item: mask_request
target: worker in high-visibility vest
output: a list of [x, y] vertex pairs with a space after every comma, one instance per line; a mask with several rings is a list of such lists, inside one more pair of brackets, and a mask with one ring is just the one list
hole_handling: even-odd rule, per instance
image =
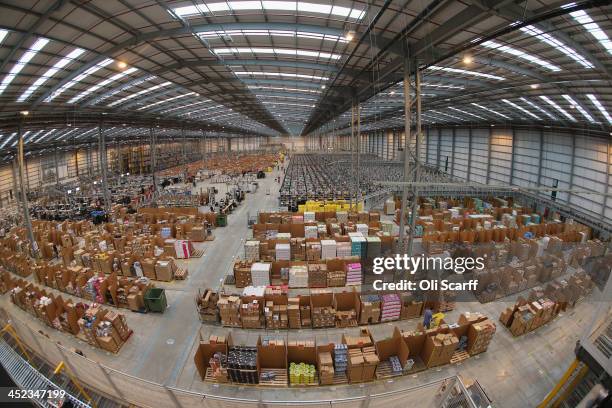
[[432, 316], [431, 327], [431, 328], [435, 328], [439, 326], [445, 316], [444, 313], [440, 312], [437, 313], [436, 313]]

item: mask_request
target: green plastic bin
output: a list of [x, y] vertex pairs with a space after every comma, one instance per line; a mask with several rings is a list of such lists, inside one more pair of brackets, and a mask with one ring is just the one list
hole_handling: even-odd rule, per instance
[[145, 293], [144, 300], [145, 304], [149, 311], [163, 313], [167, 306], [167, 301], [164, 289], [158, 288], [151, 288]]
[[227, 226], [227, 215], [225, 214], [217, 214], [216, 221], [216, 226], [220, 227], [224, 227]]

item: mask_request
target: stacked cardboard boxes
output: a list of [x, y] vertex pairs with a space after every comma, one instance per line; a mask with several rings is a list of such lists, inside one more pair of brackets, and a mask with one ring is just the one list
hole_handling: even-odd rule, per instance
[[323, 288], [327, 286], [328, 274], [327, 265], [323, 263], [321, 264], [308, 264], [308, 287], [315, 288]]
[[362, 282], [362, 272], [360, 263], [347, 263], [346, 266], [346, 286], [356, 285], [360, 285]]
[[288, 317], [288, 324], [289, 328], [293, 329], [297, 329], [301, 328], [300, 307], [300, 298], [289, 298], [288, 301], [287, 311]]
[[334, 308], [330, 306], [325, 306], [321, 307], [312, 307], [312, 327], [315, 328], [331, 327], [335, 327], [336, 312]]
[[318, 242], [307, 242], [306, 245], [306, 260], [309, 261], [317, 261], [321, 260], [321, 244]]
[[429, 368], [449, 363], [459, 344], [459, 340], [454, 333], [432, 333], [431, 335], [427, 335], [423, 349], [421, 353], [421, 357], [426, 366]]
[[323, 352], [318, 352], [319, 380], [321, 385], [329, 385], [333, 384], [334, 376], [334, 369], [332, 356], [330, 352], [327, 351]]
[[251, 329], [257, 329], [263, 327], [263, 322], [261, 314], [261, 306], [258, 299], [253, 299], [249, 301], [242, 303], [240, 309], [240, 317], [242, 324], [242, 328]]
[[337, 255], [336, 251], [337, 247], [336, 242], [335, 240], [321, 240], [321, 259], [325, 260], [330, 259], [334, 259]]
[[496, 324], [487, 318], [486, 320], [471, 324], [468, 330], [468, 335], [467, 352], [471, 355], [475, 355], [483, 352], [487, 350], [488, 346], [494, 335], [496, 330]]
[[277, 243], [275, 247], [275, 254], [276, 260], [290, 260], [291, 258], [290, 244], [288, 243]]
[[282, 304], [276, 304], [272, 301], [266, 301], [266, 306], [264, 310], [264, 313], [266, 321], [266, 329], [287, 329], [289, 320], [288, 317], [288, 305]]
[[397, 320], [400, 318], [401, 308], [401, 302], [398, 294], [384, 294], [382, 296], [381, 319], [382, 322]]
[[342, 271], [328, 271], [327, 278], [327, 287], [341, 287], [346, 285], [346, 273]]
[[224, 296], [219, 299], [217, 303], [221, 319], [221, 323], [225, 326], [232, 327], [242, 327], [240, 319], [240, 310], [241, 300], [239, 296]]
[[348, 257], [352, 256], [351, 243], [349, 242], [337, 242], [336, 254], [338, 258], [341, 258]]
[[257, 262], [252, 264], [251, 269], [251, 281], [253, 286], [266, 286], [270, 285], [270, 273], [271, 263], [261, 263]]
[[317, 226], [308, 226], [308, 225], [304, 227], [304, 235], [306, 239], [314, 239], [318, 238], [318, 233]]
[[235, 284], [237, 288], [243, 288], [252, 285], [251, 272], [251, 268], [252, 264], [249, 262], [241, 261], [237, 261], [234, 263], [233, 272], [234, 272]]
[[308, 269], [306, 265], [295, 265], [290, 267], [289, 272], [289, 279], [288, 284], [290, 288], [304, 288], [308, 287], [309, 282], [309, 278]]
[[260, 241], [251, 240], [247, 240], [245, 243], [245, 259], [248, 261], [258, 261], [259, 259], [259, 253]]
[[379, 323], [381, 314], [381, 301], [379, 295], [367, 294], [369, 295], [361, 295], [360, 298], [361, 304], [360, 311], [359, 324], [366, 324]]

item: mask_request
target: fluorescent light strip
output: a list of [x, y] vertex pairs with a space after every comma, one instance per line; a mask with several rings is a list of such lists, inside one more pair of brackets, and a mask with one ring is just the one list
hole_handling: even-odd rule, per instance
[[17, 134], [16, 131], [9, 136], [7, 138], [0, 146], [0, 150], [1, 149], [8, 143], [12, 140], [14, 139]]
[[605, 108], [596, 97], [594, 94], [587, 94], [586, 96], [588, 97], [591, 102], [600, 112], [607, 120], [610, 125], [612, 125], [612, 118]]
[[193, 17], [204, 14], [211, 14], [218, 15], [219, 13], [230, 14], [235, 11], [253, 10], [268, 11], [281, 11], [300, 12], [337, 16], [357, 20], [361, 20], [365, 15], [366, 11], [353, 8], [312, 3], [300, 1], [273, 1], [263, 0], [261, 1], [237, 1], [213, 2], [195, 5], [180, 7], [172, 9], [172, 13], [179, 17], [184, 18]]
[[309, 79], [326, 81], [330, 78], [319, 76], [312, 75], [291, 73], [273, 72], [248, 71], [235, 71], [234, 74], [239, 75], [265, 76], [272, 76], [292, 78]]
[[158, 78], [155, 76], [151, 75], [133, 83], [129, 83], [117, 89], [102, 95], [93, 100], [89, 105], [95, 105], [117, 94], [149, 81]]
[[313, 105], [308, 105], [296, 103], [282, 102], [265, 101], [262, 103], [269, 105], [275, 105], [272, 107], [277, 107], [292, 106], [307, 107], [311, 108], [315, 106]]
[[485, 111], [495, 114], [508, 120], [510, 120], [513, 119], [508, 116], [494, 110], [475, 103], [471, 103], [471, 105], [475, 106]]
[[199, 105], [205, 103], [211, 102], [210, 100], [206, 99], [205, 100], [192, 103], [168, 109], [161, 112], [159, 113], [163, 114], [171, 112], [182, 109], [187, 108], [191, 106]]
[[28, 144], [46, 130], [44, 129], [40, 129], [40, 130], [28, 136], [26, 140], [26, 138], [24, 133], [24, 144]]
[[562, 95], [564, 99], [565, 99], [579, 111], [586, 119], [592, 123], [597, 123], [591, 115], [569, 95]]
[[107, 107], [112, 107], [125, 102], [136, 97], [138, 97], [142, 95], [156, 90], [170, 85], [173, 83], [169, 81], [166, 82], [150, 87], [146, 88], [142, 90], [127, 96], [123, 98], [113, 102], [107, 105]]
[[467, 120], [456, 116], [441, 112], [432, 109], [428, 111], [430, 112], [434, 112], [432, 113], [443, 116], [447, 116], [453, 119], [459, 120], [461, 121], [465, 121]]
[[0, 44], [2, 43], [9, 33], [9, 31], [4, 29], [0, 29]]
[[107, 79], [91, 87], [74, 97], [68, 101], [69, 105], [78, 101], [101, 88], [106, 86], [113, 82], [117, 81], [130, 74], [137, 71], [137, 68], [132, 67], [122, 72], [118, 73]]
[[498, 76], [479, 72], [447, 67], [435, 66], [431, 66], [427, 69], [434, 71], [441, 71], [473, 76], [486, 78], [489, 79], [499, 80], [500, 82], [506, 78]]
[[38, 38], [35, 42], [21, 57], [15, 64], [0, 84], [0, 95], [5, 91], [8, 86], [37, 53], [48, 44], [50, 40], [43, 38]]
[[425, 83], [421, 83], [421, 86], [439, 88], [448, 89], [452, 89], [461, 90], [465, 89], [465, 88], [461, 86], [449, 85], [443, 84]]
[[73, 61], [85, 52], [85, 50], [77, 48], [70, 53], [65, 57], [61, 59], [49, 69], [37, 80], [18, 98], [17, 102], [19, 103], [23, 102], [29, 98], [33, 93], [49, 79], [71, 62]]
[[460, 113], [476, 117], [477, 118], [482, 120], [486, 120], [486, 118], [480, 116], [469, 112], [458, 109], [453, 107], [449, 107], [448, 109], [450, 109], [454, 111], [460, 112]]
[[598, 24], [594, 22], [590, 16], [583, 10], [573, 12], [569, 14], [588, 31], [594, 38], [598, 40], [601, 45], [608, 51], [608, 53], [612, 54], [612, 42], [609, 38], [607, 34], [600, 28]]
[[346, 38], [338, 36], [320, 33], [315, 33], [295, 31], [273, 30], [211, 30], [209, 31], [200, 31], [196, 33], [200, 38], [207, 39], [221, 39], [227, 36], [242, 36], [246, 37], [255, 36], [280, 37], [288, 37], [297, 38], [312, 39], [344, 43], [350, 42]]
[[528, 104], [528, 105], [544, 114], [553, 120], [559, 120], [555, 116], [550, 113], [538, 105], [523, 97], [520, 97], [520, 100]]
[[575, 121], [577, 120], [561, 107], [549, 98], [546, 96], [541, 95], [539, 97], [553, 107], [567, 118], [573, 122], [577, 122]]
[[273, 87], [269, 86], [253, 85], [249, 85], [248, 88], [252, 89], [273, 90], [291, 92], [312, 93], [313, 93], [317, 94], [322, 92], [320, 90], [312, 89], [289, 88], [283, 87]]
[[530, 116], [535, 119], [540, 120], [541, 120], [538, 116], [529, 111], [522, 107], [506, 99], [502, 99], [502, 101], [516, 109]]
[[216, 54], [232, 54], [237, 53], [266, 54], [283, 55], [302, 56], [314, 58], [331, 59], [337, 60], [341, 58], [341, 54], [326, 53], [328, 52], [312, 51], [299, 49], [277, 48], [251, 47], [238, 47], [234, 48], [213, 48], [212, 51]]
[[521, 50], [514, 48], [492, 41], [486, 41], [481, 44], [482, 46], [512, 55], [525, 60], [533, 64], [538, 65], [555, 72], [561, 71], [561, 68], [535, 56], [527, 53]]
[[280, 95], [257, 94], [256, 96], [263, 99], [270, 98], [278, 98], [294, 100], [298, 100], [313, 101], [313, 102], [317, 100], [316, 98], [309, 98], [299, 97]]
[[589, 69], [594, 68], [594, 65], [589, 62], [581, 55], [573, 49], [569, 47], [559, 40], [539, 29], [530, 25], [520, 28], [520, 30], [535, 37], [540, 40], [550, 45], [559, 51], [563, 53], [584, 67]]
[[207, 107], [200, 109], [198, 109], [183, 113], [179, 114], [179, 116], [188, 116], [192, 115], [196, 113], [202, 112], [214, 109], [218, 109], [224, 107], [221, 105], [214, 105], [212, 106]]
[[64, 139], [70, 134], [80, 129], [78, 128], [74, 128], [64, 133], [57, 138], [56, 141], [60, 141]]
[[[22, 138], [24, 139], [24, 144], [25, 142], [25, 138], [31, 133], [30, 129], [22, 134]], [[19, 141], [19, 137], [17, 137], [13, 143], [12, 143], [10, 147], [12, 147], [16, 146]]]
[[67, 90], [90, 75], [94, 73], [112, 63], [113, 63], [113, 59], [105, 59], [103, 61], [88, 69], [84, 72], [68, 82], [55, 91], [48, 97], [43, 101], [47, 103], [51, 101], [59, 96]]
[[58, 130], [56, 129], [51, 129], [51, 130], [45, 133], [37, 140], [32, 142], [33, 143], [39, 143], [44, 139], [45, 139], [50, 135], [56, 132]]
[[148, 109], [157, 105], [173, 101], [182, 98], [193, 95], [198, 95], [194, 92], [192, 92], [185, 94], [176, 96], [171, 98], [158, 101], [145, 106], [141, 107], [137, 109], [138, 111]]

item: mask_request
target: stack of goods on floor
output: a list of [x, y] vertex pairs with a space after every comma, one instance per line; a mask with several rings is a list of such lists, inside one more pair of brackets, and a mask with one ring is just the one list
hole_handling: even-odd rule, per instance
[[336, 373], [341, 374], [345, 374], [347, 369], [348, 361], [348, 345], [341, 343], [334, 345], [334, 368]]
[[251, 262], [240, 261], [236, 261], [234, 264], [233, 270], [235, 282], [235, 286], [238, 288], [243, 288], [252, 285], [251, 272], [251, 266], [252, 266]]
[[291, 238], [290, 247], [290, 254], [294, 260], [306, 260], [306, 244], [304, 238]]
[[301, 326], [304, 327], [312, 327], [312, 318], [311, 309], [310, 305], [302, 305], [300, 306], [300, 310]]
[[312, 307], [312, 327], [314, 328], [335, 327], [335, 310], [330, 306], [325, 306], [321, 307]]
[[308, 225], [304, 227], [305, 234], [305, 238], [308, 239], [314, 239], [318, 238], [317, 230], [317, 226], [308, 226]]
[[382, 221], [381, 224], [381, 229], [384, 234], [386, 234], [390, 235], [393, 233], [394, 225], [391, 221]]
[[459, 324], [470, 323], [471, 320], [481, 320], [471, 324], [468, 330], [467, 338], [468, 338], [466, 351], [472, 356], [486, 351], [496, 331], [496, 326], [494, 322], [489, 319], [482, 320], [483, 316], [478, 313], [476, 315], [473, 319], [466, 318], [467, 313], [461, 315], [458, 322]]
[[288, 284], [290, 288], [307, 288], [309, 283], [309, 278], [308, 269], [306, 265], [295, 265], [290, 267], [289, 272], [289, 279]]
[[347, 285], [347, 284], [346, 280], [347, 276], [346, 272], [341, 270], [330, 270], [327, 274], [327, 287], [341, 287]]
[[[594, 284], [590, 276], [584, 270], [579, 270], [567, 279], [563, 279], [551, 282], [547, 285], [544, 291], [544, 295], [548, 298], [558, 303], [563, 307], [568, 306], [574, 306], [578, 300], [589, 294], [593, 288]], [[532, 301], [535, 297], [533, 291], [529, 298]], [[609, 275], [609, 264], [606, 268]], [[534, 290], [541, 288], [534, 288]]]
[[360, 263], [346, 263], [346, 286], [357, 285], [361, 285], [362, 281], [362, 272]]
[[368, 236], [367, 238], [366, 236], [367, 246], [367, 256], [370, 260], [371, 259], [378, 257], [381, 255], [381, 240], [379, 237], [375, 236]]
[[298, 363], [290, 362], [289, 373], [290, 385], [317, 385], [317, 374], [315, 365], [311, 364], [302, 363]]
[[[211, 371], [212, 376], [216, 382], [223, 383], [227, 383], [229, 378], [227, 367], [227, 355], [223, 353], [219, 352], [215, 352], [209, 360], [209, 364]], [[212, 345], [217, 342], [218, 336], [211, 336], [209, 341]], [[224, 343], [225, 341], [222, 337], [218, 343]]]
[[401, 307], [401, 303], [399, 295], [395, 294], [383, 294], [382, 297], [381, 322], [397, 320], [400, 318]]
[[329, 385], [333, 384], [334, 376], [334, 368], [332, 356], [329, 351], [318, 352], [319, 381], [321, 385]]
[[357, 256], [361, 258], [365, 257], [367, 253], [367, 241], [365, 237], [362, 233], [356, 232], [349, 232], [348, 234], [351, 241], [351, 256]]
[[400, 319], [411, 319], [416, 318], [421, 316], [423, 311], [423, 301], [417, 301], [411, 293], [403, 293], [400, 295], [401, 303], [402, 303]]
[[103, 317], [104, 320], [96, 324], [96, 332], [97, 342], [101, 348], [110, 352], [117, 353], [125, 341], [130, 336], [131, 331], [128, 327], [124, 316], [113, 311], [107, 311]]
[[308, 287], [313, 288], [323, 288], [327, 286], [328, 274], [327, 265], [323, 263], [321, 264], [308, 264]]
[[352, 252], [351, 243], [349, 242], [337, 242], [336, 255], [339, 258], [343, 258], [352, 256]]
[[318, 242], [310, 242], [306, 243], [306, 260], [309, 261], [317, 261], [321, 260], [321, 244]]
[[340, 235], [342, 232], [340, 225], [337, 223], [329, 223], [328, 225], [328, 229], [331, 236]]
[[304, 223], [315, 222], [316, 222], [315, 216], [315, 212], [313, 212], [307, 211], [306, 213], [305, 211], [303, 217]]
[[290, 244], [288, 243], [277, 243], [275, 247], [275, 256], [277, 261], [280, 260], [290, 260], [291, 258]]
[[252, 264], [251, 269], [251, 279], [252, 285], [257, 286], [265, 286], [270, 285], [270, 272], [271, 264], [267, 263], [261, 263], [257, 262]]
[[348, 223], [348, 212], [346, 211], [337, 211], [336, 213], [336, 217], [339, 223], [344, 224]]
[[245, 242], [245, 259], [248, 261], [258, 261], [259, 259], [259, 252], [260, 242], [258, 241], [253, 240], [249, 240]]
[[317, 231], [319, 238], [324, 239], [328, 237], [327, 228], [325, 224], [319, 223], [317, 226]]
[[321, 259], [325, 260], [329, 259], [333, 259], [336, 258], [336, 250], [337, 246], [335, 240], [321, 240]]
[[284, 304], [275, 304], [272, 300], [268, 300], [264, 309], [265, 320], [267, 329], [288, 329], [288, 305]]
[[371, 294], [365, 294], [360, 296], [361, 305], [360, 310], [359, 324], [362, 325], [368, 324], [379, 323], [381, 315], [381, 300], [379, 295]]
[[259, 300], [255, 299], [251, 299], [250, 301], [246, 301], [241, 304], [240, 311], [240, 318], [242, 322], [242, 328], [249, 329], [254, 329], [263, 328], [263, 321], [261, 313], [261, 306]]
[[364, 224], [360, 223], [356, 225], [356, 232], [362, 234], [362, 236], [367, 237], [369, 232], [369, 228], [367, 224]]
[[358, 337], [342, 335], [343, 343], [347, 345], [348, 349], [348, 378], [350, 383], [356, 383], [370, 381], [375, 379], [376, 368], [380, 361], [376, 353], [376, 349], [374, 346], [371, 335], [367, 329], [362, 329]]
[[457, 349], [459, 344], [459, 340], [455, 334], [451, 332], [446, 333], [438, 332], [427, 335], [425, 341], [421, 354], [421, 358], [426, 366], [429, 368], [438, 366], [450, 363], [451, 358]]
[[217, 322], [219, 315], [217, 305], [219, 298], [218, 294], [209, 289], [205, 289], [204, 293], [198, 292], [198, 296], [196, 298], [196, 303], [199, 317], [201, 321]]
[[217, 305], [218, 306], [222, 325], [230, 327], [242, 327], [242, 324], [240, 320], [240, 312], [241, 300], [239, 296], [223, 296], [218, 300]]
[[298, 329], [302, 327], [300, 313], [300, 302], [299, 298], [289, 298], [288, 301], [287, 311], [288, 317], [288, 327], [292, 329]]
[[235, 346], [229, 348], [227, 359], [227, 370], [231, 381], [236, 383], [255, 384], [259, 384], [259, 377], [257, 367], [257, 347]]
[[528, 302], [520, 297], [514, 307], [505, 309], [501, 314], [499, 319], [510, 331], [515, 336], [519, 336], [534, 330], [547, 323], [557, 316], [560, 309], [560, 305], [547, 298], [542, 298]]
[[395, 202], [393, 198], [390, 198], [385, 201], [384, 209], [384, 213], [387, 215], [394, 215], [395, 213]]

